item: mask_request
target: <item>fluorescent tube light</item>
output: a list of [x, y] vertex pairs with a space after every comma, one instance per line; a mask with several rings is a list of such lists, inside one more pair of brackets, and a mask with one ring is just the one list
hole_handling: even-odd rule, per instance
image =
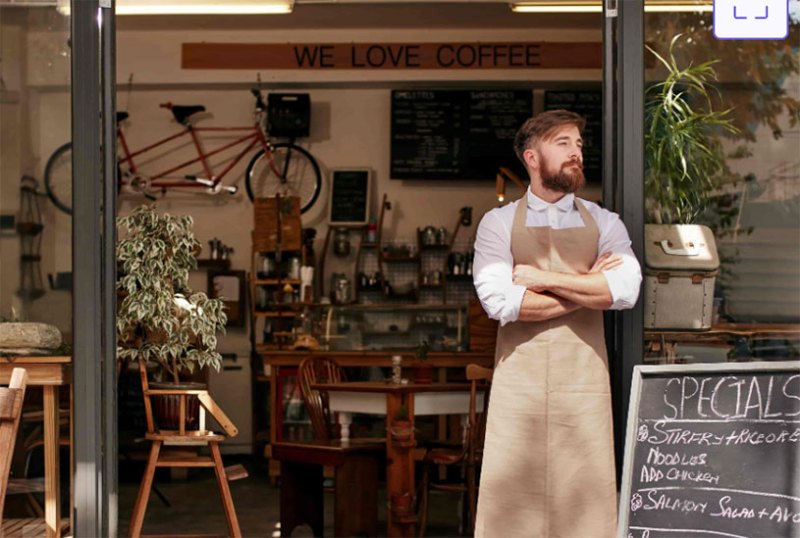
[[598, 13], [602, 12], [602, 4], [601, 0], [581, 0], [562, 2], [550, 0], [546, 1], [541, 1], [518, 2], [510, 4], [513, 12], [520, 13]]
[[[562, 1], [552, 0], [528, 0], [530, 1], [515, 2], [510, 4], [512, 11], [519, 13], [598, 13], [602, 12], [602, 0], [566, 0]], [[645, 12], [713, 12], [713, 6], [710, 0], [646, 0], [644, 8]]]
[[[294, 0], [142, 0], [117, 0], [115, 6], [115, 14], [120, 15], [189, 15], [202, 14], [225, 15], [243, 14], [247, 15], [268, 14], [287, 14], [292, 12]], [[69, 0], [58, 0], [58, 11], [66, 15], [70, 14]]]

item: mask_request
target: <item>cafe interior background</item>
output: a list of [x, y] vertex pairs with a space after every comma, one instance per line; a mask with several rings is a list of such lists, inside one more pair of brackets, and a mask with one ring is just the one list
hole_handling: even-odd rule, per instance
[[[544, 109], [548, 93], [597, 100], [594, 106], [578, 103], [600, 115], [603, 66], [586, 68], [354, 69], [184, 68], [181, 47], [188, 43], [457, 43], [602, 42], [602, 15], [595, 12], [519, 13], [504, 2], [295, 1], [291, 14], [271, 15], [118, 15], [116, 33], [117, 109], [131, 115], [122, 124], [129, 147], [137, 149], [179, 130], [173, 116], [159, 104], [204, 105], [206, 112], [196, 116], [197, 126], [251, 125], [254, 100], [249, 88], [258, 87], [265, 93], [305, 93], [310, 97], [310, 134], [295, 141], [313, 155], [322, 172], [319, 200], [302, 216], [302, 228], [316, 230], [313, 248], [317, 262], [324, 253], [324, 274], [317, 274], [315, 303], [329, 296], [334, 273], [347, 275], [353, 301], [362, 269], [369, 277], [376, 269], [366, 249], [358, 249], [367, 227], [349, 230], [350, 252], [342, 257], [334, 252], [335, 234], [325, 250], [333, 170], [370, 170], [369, 215], [377, 220], [383, 211], [380, 247], [393, 248], [418, 244], [417, 230], [445, 228], [444, 236], [466, 260], [480, 217], [499, 204], [495, 172], [482, 179], [409, 179], [391, 176], [393, 91], [516, 91], [532, 95], [532, 114]], [[667, 59], [671, 40], [678, 36], [673, 55], [680, 68], [713, 60], [717, 78], [710, 93], [715, 110], [725, 110], [736, 131], [714, 130], [724, 155], [721, 169], [709, 184], [689, 187], [709, 190], [710, 206], [693, 220], [711, 226], [722, 263], [713, 285], [712, 330], [645, 331], [644, 356], [648, 364], [798, 359], [800, 348], [800, 5], [792, 0], [789, 37], [776, 41], [725, 41], [714, 38], [708, 2], [697, 1], [686, 11], [645, 11], [645, 43]], [[72, 276], [72, 217], [55, 207], [46, 195], [43, 178], [48, 157], [71, 137], [69, 15], [52, 1], [0, 1], [0, 239], [0, 315], [4, 321], [42, 322], [58, 327], [67, 346], [72, 335]], [[225, 443], [225, 452], [262, 458], [268, 420], [254, 411], [254, 396], [266, 407], [269, 375], [251, 344], [263, 344], [264, 320], [254, 315], [254, 263], [252, 239], [254, 208], [245, 191], [244, 171], [249, 155], [234, 167], [223, 183], [239, 187], [236, 195], [153, 190], [157, 211], [192, 216], [203, 260], [212, 259], [210, 240], [217, 239], [230, 248], [228, 269], [247, 273], [240, 283], [247, 298], [239, 314], [243, 325], [229, 325], [217, 348], [225, 356], [223, 370], [209, 374], [210, 393], [239, 427], [240, 436]], [[370, 292], [358, 294], [358, 302], [378, 305], [447, 303], [467, 314], [472, 287], [454, 279], [446, 293], [421, 291], [413, 300], [398, 300]], [[190, 158], [193, 147], [182, 143], [140, 167], [162, 169]], [[119, 194], [119, 215], [125, 215], [149, 200], [124, 188]], [[665, 69], [650, 51], [645, 52], [647, 84], [664, 80]], [[438, 349], [468, 351], [470, 321], [465, 319], [459, 341], [437, 340]], [[190, 288], [210, 292], [208, 273], [219, 266], [212, 264], [190, 273]], [[416, 342], [379, 340], [358, 344], [414, 353]], [[581, 196], [599, 202], [603, 196], [599, 177], [591, 177]], [[522, 193], [513, 181], [505, 181], [505, 204]], [[452, 277], [453, 270], [445, 255], [432, 268]], [[42, 229], [33, 236], [18, 225], [38, 221]], [[490, 164], [493, 170], [517, 165], [503, 157]], [[413, 282], [421, 268], [412, 268], [396, 277]], [[471, 208], [471, 224], [457, 226], [464, 208]], [[223, 143], [227, 135], [205, 139], [208, 148]], [[379, 370], [362, 369], [362, 377], [385, 375]], [[587, 146], [600, 143], [600, 132], [594, 132]]]

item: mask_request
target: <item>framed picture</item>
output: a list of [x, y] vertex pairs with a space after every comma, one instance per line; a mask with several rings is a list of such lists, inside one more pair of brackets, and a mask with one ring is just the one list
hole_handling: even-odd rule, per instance
[[246, 286], [246, 275], [244, 270], [236, 270], [234, 271], [223, 271], [209, 272], [208, 277], [208, 296], [212, 298], [220, 298], [223, 300], [228, 321], [227, 326], [245, 327], [246, 311], [245, 296]]
[[369, 206], [371, 187], [371, 169], [336, 169], [332, 170], [329, 206], [329, 223], [340, 225], [362, 225], [367, 223], [369, 218]]

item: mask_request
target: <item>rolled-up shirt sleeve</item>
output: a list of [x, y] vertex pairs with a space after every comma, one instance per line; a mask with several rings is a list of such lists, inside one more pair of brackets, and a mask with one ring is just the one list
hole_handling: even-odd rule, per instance
[[498, 320], [502, 326], [518, 319], [522, 301], [526, 287], [513, 284], [513, 257], [511, 253], [510, 242], [511, 232], [497, 215], [495, 210], [486, 214], [478, 226], [475, 243], [475, 252], [473, 264], [473, 279], [478, 297], [490, 318]]
[[634, 306], [638, 298], [642, 279], [641, 267], [632, 250], [629, 235], [623, 223], [617, 214], [606, 212], [608, 220], [602, 228], [598, 249], [598, 255], [608, 252], [618, 255], [622, 258], [622, 263], [613, 269], [602, 272], [607, 281], [613, 302], [609, 309], [614, 310], [630, 309]]

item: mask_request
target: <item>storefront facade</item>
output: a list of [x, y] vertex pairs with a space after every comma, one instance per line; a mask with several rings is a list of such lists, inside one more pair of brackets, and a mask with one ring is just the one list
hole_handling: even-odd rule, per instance
[[[547, 92], [602, 92], [602, 183], [594, 182], [590, 195], [623, 217], [638, 259], [646, 259], [645, 224], [670, 221], [657, 210], [664, 204], [647, 149], [655, 147], [646, 109], [651, 83], [664, 79], [666, 71], [654, 53], [667, 58], [671, 41], [680, 33], [674, 53], [678, 68], [714, 60], [719, 94], [710, 91], [714, 110], [733, 109], [727, 118], [736, 129], [719, 134], [721, 163], [713, 170], [714, 183], [687, 187], [690, 192], [705, 188], [711, 197], [693, 216], [714, 229], [722, 265], [714, 293], [714, 331], [666, 329], [648, 324], [645, 298], [632, 310], [607, 315], [606, 331], [611, 360], [618, 449], [622, 446], [633, 367], [640, 364], [798, 359], [800, 311], [800, 211], [798, 207], [797, 105], [800, 89], [797, 13], [786, 41], [754, 41], [741, 48], [739, 42], [715, 40], [709, 12], [644, 12], [641, 2], [606, 2], [605, 13], [558, 19], [550, 30], [527, 14], [495, 30], [467, 21], [475, 6], [463, 5], [464, 14], [452, 28], [432, 21], [437, 37], [424, 32], [425, 23], [402, 21], [380, 28], [369, 16], [351, 28], [346, 23], [327, 28], [314, 18], [296, 24], [239, 22], [229, 17], [210, 30], [176, 17], [173, 26], [154, 17], [115, 19], [108, 4], [100, 0], [73, 0], [68, 16], [54, 7], [0, 6], [4, 55], [1, 210], [24, 222], [25, 192], [18, 185], [23, 174], [42, 179], [49, 156], [68, 139], [73, 145], [72, 216], [56, 210], [40, 185], [37, 198], [45, 231], [39, 244], [40, 267], [20, 259], [26, 243], [2, 238], [3, 282], [0, 310], [2, 317], [50, 322], [72, 337], [74, 407], [74, 512], [76, 536], [114, 536], [117, 530], [117, 407], [115, 218], [147, 200], [126, 191], [116, 197], [116, 110], [126, 110], [138, 124], [128, 135], [137, 148], [174, 128], [158, 105], [167, 100], [212, 108], [223, 123], [248, 124], [252, 104], [247, 88], [263, 76], [263, 89], [308, 92], [315, 104], [309, 148], [325, 170], [367, 168], [378, 172], [370, 203], [375, 216], [384, 191], [396, 209], [383, 233], [399, 241], [431, 223], [449, 225], [463, 205], [472, 207], [474, 223], [497, 203], [491, 186], [474, 182], [391, 181], [388, 148], [390, 90], [502, 88], [532, 92], [534, 112], [543, 111]], [[368, 52], [368, 45], [388, 41], [414, 45], [432, 41], [449, 44], [438, 60], [468, 64], [482, 53], [458, 45], [473, 42], [591, 42], [602, 48], [602, 65], [589, 69], [510, 69], [414, 71], [414, 57], [408, 70], [379, 70], [392, 52]], [[350, 61], [375, 68], [358, 73], [351, 68], [271, 70], [267, 67], [194, 69], [182, 67], [181, 46], [204, 41], [315, 44], [356, 41], [365, 45]], [[233, 268], [250, 271], [251, 203], [240, 194], [238, 199], [165, 196], [158, 206], [167, 212], [195, 214], [196, 235], [205, 241], [217, 237], [234, 248]], [[303, 218], [304, 226], [318, 228], [316, 248], [321, 251], [328, 215], [326, 193]], [[229, 330], [225, 350], [247, 362], [251, 348], [247, 328]], [[339, 7], [345, 18], [363, 10], [387, 8], [361, 4]], [[324, 285], [341, 266], [330, 257]], [[409, 19], [431, 17], [436, 8], [422, 8]], [[50, 287], [41, 274], [54, 275]]]

